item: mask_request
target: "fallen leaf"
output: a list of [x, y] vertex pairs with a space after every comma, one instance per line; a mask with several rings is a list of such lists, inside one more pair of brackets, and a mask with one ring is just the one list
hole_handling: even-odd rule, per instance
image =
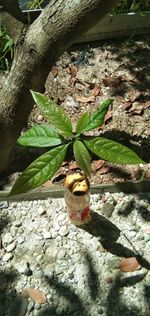
[[104, 165], [105, 161], [101, 159], [99, 160], [94, 161], [94, 166], [96, 171], [100, 169], [103, 165]]
[[96, 85], [91, 92], [92, 97], [93, 96], [96, 96], [100, 93], [100, 89], [101, 90], [99, 85]]
[[121, 260], [120, 264], [120, 268], [122, 272], [133, 272], [140, 269], [141, 267], [141, 266], [135, 257], [131, 257], [129, 258], [125, 258]]
[[58, 75], [58, 71], [57, 67], [53, 66], [52, 69], [52, 71], [51, 71], [54, 77], [56, 77]]
[[76, 100], [82, 103], [94, 102], [95, 101], [95, 97], [92, 95], [87, 97], [81, 96], [76, 97]]
[[79, 169], [79, 165], [75, 162], [71, 163], [69, 166], [69, 170], [72, 170]]
[[100, 173], [100, 175], [105, 174], [109, 172], [109, 168], [107, 167], [102, 167], [102, 169], [101, 167], [97, 173], [98, 176]]
[[133, 115], [134, 114], [140, 115], [142, 113], [143, 109], [143, 104], [139, 102], [135, 101], [137, 102], [134, 102], [130, 111]]
[[131, 108], [132, 104], [129, 100], [128, 102], [124, 102], [122, 105], [124, 110], [129, 110]]
[[70, 70], [71, 78], [75, 78], [77, 74], [78, 70], [77, 66], [73, 65], [72, 65], [68, 67], [70, 68]]
[[65, 173], [62, 171], [58, 172], [55, 174], [56, 175], [51, 178], [52, 183], [58, 182], [64, 179], [65, 177], [66, 179], [66, 173]]
[[128, 90], [127, 97], [129, 100], [129, 101], [134, 102], [138, 97], [139, 99], [140, 93], [140, 92], [136, 90], [130, 90], [129, 92]]
[[150, 107], [150, 100], [148, 100], [144, 102], [144, 107], [146, 107], [146, 108]]
[[105, 114], [104, 122], [106, 125], [111, 118], [112, 120], [112, 111], [108, 111], [106, 115]]
[[46, 302], [46, 298], [45, 294], [38, 289], [32, 288], [26, 288], [23, 293], [23, 297], [27, 297], [32, 299], [35, 303], [40, 304], [44, 304]]
[[120, 86], [121, 82], [120, 76], [119, 78], [113, 77], [108, 77], [110, 76], [106, 77], [101, 81], [103, 82], [105, 86], [112, 87], [116, 87]]
[[135, 79], [135, 75], [131, 74], [127, 73], [129, 74], [125, 74], [121, 76], [122, 80], [129, 82], [134, 80]]

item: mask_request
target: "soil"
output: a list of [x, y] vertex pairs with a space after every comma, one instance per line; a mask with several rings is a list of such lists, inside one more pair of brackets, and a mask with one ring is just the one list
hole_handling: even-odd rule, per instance
[[[119, 142], [127, 146], [136, 152], [147, 164], [135, 166], [111, 164], [100, 159], [93, 158], [92, 163], [92, 172], [91, 183], [115, 183], [127, 181], [134, 181], [142, 179], [148, 179], [150, 176], [149, 166], [150, 158], [150, 96], [149, 92], [150, 66], [150, 38], [147, 36], [140, 36], [140, 37], [124, 39], [110, 40], [78, 45], [71, 47], [57, 62], [50, 73], [46, 82], [46, 94], [64, 108], [71, 119], [74, 127], [81, 114], [86, 111], [93, 113], [103, 100], [113, 97], [114, 101], [106, 116], [104, 125], [89, 133], [92, 135], [101, 135], [105, 137]], [[56, 183], [63, 184], [66, 173], [79, 167], [70, 156], [68, 161], [66, 161], [49, 184]], [[41, 114], [35, 106], [29, 118], [28, 127], [31, 127], [35, 123], [42, 124], [46, 122]]]
[[[87, 111], [92, 114], [102, 101], [113, 96], [114, 101], [105, 118], [105, 124], [98, 129], [89, 133], [92, 135], [102, 135], [107, 138], [118, 141], [134, 150], [146, 163], [150, 163], [150, 125], [149, 121], [150, 117], [150, 96], [149, 92], [150, 54], [150, 39], [141, 37], [119, 40], [103, 41], [95, 43], [85, 44], [81, 44], [73, 47], [61, 57], [53, 68], [48, 77], [46, 84], [46, 95], [51, 98], [63, 107], [71, 119], [74, 127], [81, 114]], [[149, 164], [138, 166], [124, 166], [112, 164], [102, 161], [93, 159], [92, 164], [92, 177], [91, 182], [96, 183], [123, 182], [129, 180], [134, 181], [142, 178], [150, 178]], [[53, 179], [56, 182], [62, 180], [68, 171], [77, 168], [76, 164], [72, 160], [65, 164]], [[30, 123], [43, 123], [44, 119], [35, 107], [30, 117]]]

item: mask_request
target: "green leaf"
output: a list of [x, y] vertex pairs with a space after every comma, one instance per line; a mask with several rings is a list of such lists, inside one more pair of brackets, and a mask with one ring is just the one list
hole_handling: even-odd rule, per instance
[[24, 133], [18, 140], [18, 143], [21, 145], [25, 146], [42, 147], [46, 147], [55, 146], [61, 144], [61, 139], [58, 133], [53, 129], [45, 125], [35, 125]]
[[72, 130], [72, 126], [71, 122], [69, 118], [63, 109], [64, 108], [59, 107], [55, 102], [49, 99], [44, 95], [41, 94], [37, 92], [31, 91], [33, 98], [40, 110], [44, 117], [48, 119], [48, 121], [52, 124], [58, 129], [59, 129], [64, 136], [71, 137], [73, 136]]
[[79, 140], [75, 140], [73, 145], [73, 149], [76, 162], [77, 162], [80, 167], [84, 172], [87, 176], [90, 176], [91, 172], [91, 161], [89, 153], [87, 149], [84, 144], [80, 141]]
[[88, 125], [82, 132], [86, 132], [96, 128], [102, 125], [104, 121], [104, 119], [110, 105], [111, 103], [112, 105], [113, 99], [108, 99], [104, 101], [103, 101], [101, 105], [97, 110], [97, 111], [92, 114], [90, 118], [90, 121]]
[[109, 162], [121, 164], [135, 164], [144, 163], [138, 156], [137, 154], [130, 149], [123, 145], [111, 140], [106, 139], [102, 137], [98, 137], [91, 140], [85, 140], [84, 142], [88, 149], [101, 158], [105, 160], [108, 160]]
[[67, 150], [67, 146], [69, 145], [63, 145], [49, 151], [38, 158], [32, 163], [28, 166], [18, 179], [14, 185], [9, 195], [14, 195], [26, 192], [37, 187], [38, 187], [51, 178], [60, 167], [65, 157]]
[[81, 134], [85, 129], [88, 125], [90, 121], [90, 118], [88, 113], [86, 112], [84, 113], [83, 113], [81, 117], [79, 119], [77, 123], [76, 130], [76, 134]]

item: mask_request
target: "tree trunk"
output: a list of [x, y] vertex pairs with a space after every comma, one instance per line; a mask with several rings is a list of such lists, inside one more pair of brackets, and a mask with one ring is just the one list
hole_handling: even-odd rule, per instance
[[43, 11], [37, 19], [28, 27], [19, 21], [16, 29], [16, 19], [10, 15], [11, 10], [4, 15], [4, 13], [0, 14], [3, 23], [9, 28], [10, 25], [10, 31], [14, 37], [15, 43], [15, 53], [12, 67], [9, 75], [5, 82], [0, 94], [0, 171], [4, 170], [8, 163], [10, 154], [22, 130], [33, 107], [34, 103], [30, 93], [30, 89], [41, 92], [44, 92], [44, 84], [51, 68], [62, 53], [78, 38], [78, 34], [86, 31], [100, 20], [113, 6], [118, 1], [114, 0], [100, 1], [102, 0], [51, 0], [49, 5]]

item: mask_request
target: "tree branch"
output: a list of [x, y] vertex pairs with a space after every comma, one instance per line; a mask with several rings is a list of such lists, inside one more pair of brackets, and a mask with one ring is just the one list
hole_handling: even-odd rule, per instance
[[11, 36], [16, 44], [20, 36], [25, 25], [21, 22], [17, 20], [12, 16], [9, 13], [5, 12], [0, 12], [0, 22], [4, 27], [10, 36]]

